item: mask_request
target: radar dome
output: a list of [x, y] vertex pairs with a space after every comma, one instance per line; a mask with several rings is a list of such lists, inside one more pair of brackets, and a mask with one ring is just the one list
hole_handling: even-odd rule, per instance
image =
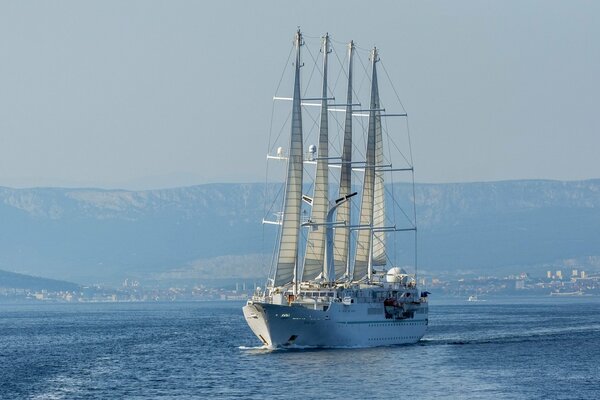
[[407, 274], [405, 270], [399, 267], [394, 267], [390, 269], [389, 269], [386, 274], [386, 282], [391, 283], [406, 283], [408, 275]]

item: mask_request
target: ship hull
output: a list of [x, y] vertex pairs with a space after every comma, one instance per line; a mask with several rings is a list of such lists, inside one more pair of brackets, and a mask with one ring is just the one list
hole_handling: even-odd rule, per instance
[[242, 309], [248, 324], [257, 337], [268, 347], [285, 347], [289, 346], [308, 347], [369, 347], [416, 343], [422, 338], [428, 326], [427, 303], [416, 305], [412, 318], [386, 318], [383, 304], [367, 303], [355, 303], [348, 305], [338, 302], [332, 302], [326, 310], [313, 309], [298, 305], [281, 305], [258, 302], [250, 302]]

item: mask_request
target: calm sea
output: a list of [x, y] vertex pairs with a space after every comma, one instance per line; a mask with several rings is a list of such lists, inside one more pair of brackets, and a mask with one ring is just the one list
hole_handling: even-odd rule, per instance
[[476, 303], [433, 301], [430, 310], [430, 327], [424, 339], [417, 345], [365, 349], [291, 350], [266, 351], [257, 347], [258, 342], [244, 323], [240, 302], [0, 305], [0, 399], [196, 399], [211, 398], [242, 399], [385, 399], [407, 398], [420, 399], [445, 398], [485, 399], [600, 399], [600, 298], [545, 298], [489, 301]]

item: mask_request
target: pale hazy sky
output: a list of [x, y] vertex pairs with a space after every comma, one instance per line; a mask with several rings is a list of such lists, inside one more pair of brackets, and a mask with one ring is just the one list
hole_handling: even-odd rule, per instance
[[364, 47], [379, 46], [409, 114], [417, 181], [446, 182], [538, 178], [569, 180], [600, 177], [600, 2], [594, 1], [308, 1], [4, 1], [0, 1], [0, 186], [73, 186], [151, 188], [217, 182], [258, 182], [263, 181], [271, 101], [297, 26], [311, 36], [328, 32], [339, 41], [355, 40]]

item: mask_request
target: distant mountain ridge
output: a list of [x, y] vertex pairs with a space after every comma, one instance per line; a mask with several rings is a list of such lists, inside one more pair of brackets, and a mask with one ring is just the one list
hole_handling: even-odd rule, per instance
[[66, 291], [75, 291], [80, 289], [79, 285], [69, 282], [59, 280], [37, 277], [21, 274], [0, 270], [0, 288], [22, 289], [37, 290]]
[[[128, 276], [147, 276], [179, 271], [198, 269], [197, 265], [215, 265], [215, 276], [226, 275], [228, 270], [240, 272], [246, 262], [256, 263], [256, 255], [271, 252], [275, 229], [263, 228], [265, 184], [208, 184], [181, 188], [143, 191], [47, 188], [20, 189], [0, 188], [0, 269], [80, 282], [115, 280]], [[415, 189], [419, 235], [419, 256], [421, 268], [430, 271], [469, 269], [486, 272], [498, 267], [543, 264], [565, 259], [600, 256], [600, 179], [581, 181], [560, 181], [538, 180], [441, 184], [417, 184]], [[412, 191], [409, 185], [396, 183], [392, 188], [401, 202], [411, 201]], [[228, 261], [226, 265], [202, 262], [210, 259]], [[264, 267], [248, 266], [248, 270], [264, 271]], [[201, 270], [206, 274], [208, 266]]]

